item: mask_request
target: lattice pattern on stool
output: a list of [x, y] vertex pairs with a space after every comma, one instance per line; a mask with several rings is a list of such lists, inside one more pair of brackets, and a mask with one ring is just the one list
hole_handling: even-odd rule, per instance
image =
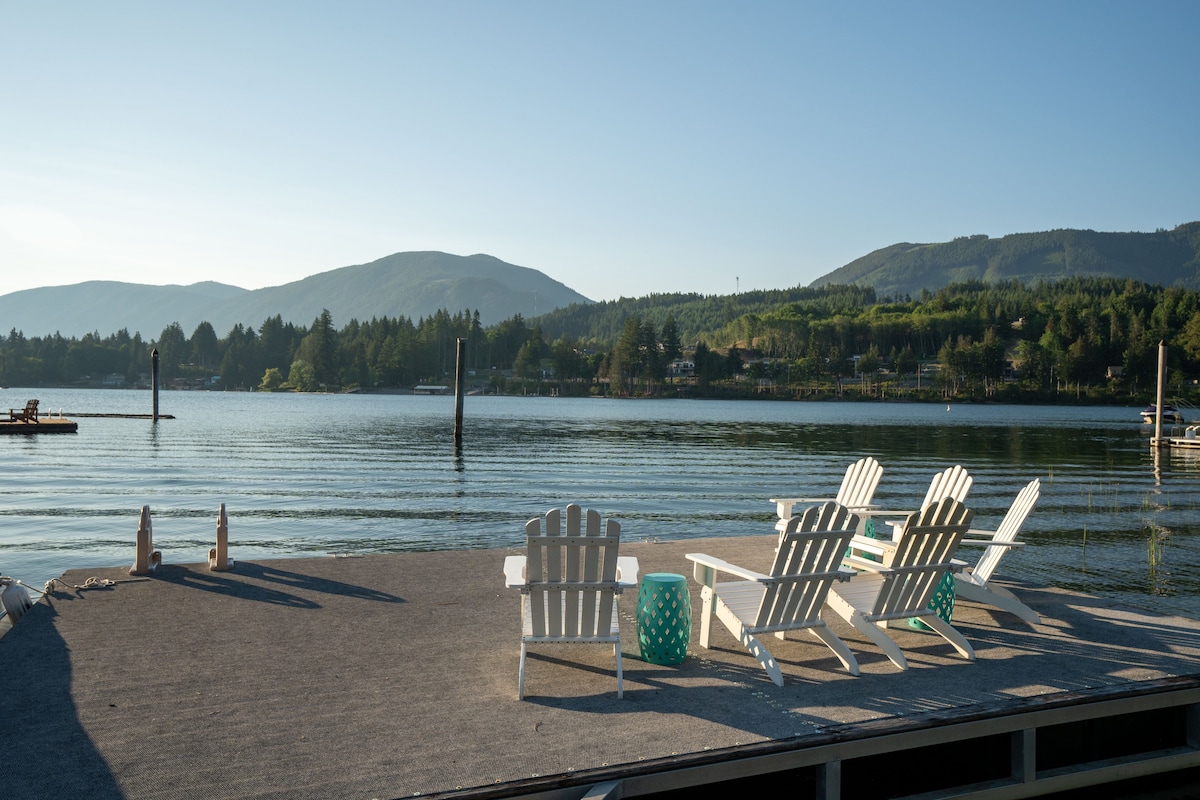
[[664, 575], [648, 575], [643, 581], [639, 592], [638, 611], [638, 630], [639, 646], [643, 660], [651, 663], [668, 665], [682, 663], [685, 659], [690, 638], [691, 618], [690, 597], [685, 577]]
[[[933, 609], [937, 616], [947, 623], [951, 623], [953, 611], [956, 599], [955, 577], [952, 572], [947, 572], [938, 585], [929, 603], [929, 608]], [[932, 630], [918, 618], [909, 618], [910, 627], [920, 630]]]

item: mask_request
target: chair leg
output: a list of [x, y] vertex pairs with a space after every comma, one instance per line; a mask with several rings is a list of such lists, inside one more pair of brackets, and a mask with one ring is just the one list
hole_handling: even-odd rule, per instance
[[775, 659], [767, 649], [728, 608], [724, 603], [718, 603], [716, 613], [718, 617], [738, 640], [763, 667], [773, 682], [779, 686], [783, 686], [783, 677], [780, 669]]
[[704, 585], [701, 589], [702, 604], [701, 619], [701, 631], [699, 643], [704, 648], [709, 648], [712, 623], [714, 599], [714, 588]]
[[975, 661], [975, 655], [972, 647], [959, 632], [935, 614], [929, 614], [921, 617], [921, 621], [943, 637], [962, 655], [970, 661]]
[[775, 659], [756, 637], [746, 632], [743, 626], [738, 638], [751, 654], [764, 668], [771, 680], [778, 686], [783, 686], [783, 677], [780, 669]]
[[961, 580], [956, 587], [956, 591], [959, 597], [983, 604], [990, 605], [1013, 614], [1019, 618], [1031, 624], [1041, 624], [1040, 615], [1018, 599], [1008, 589], [998, 586], [979, 587]]
[[623, 696], [622, 655], [619, 642], [614, 645], [615, 649], [616, 661], [617, 689], [617, 696], [620, 700]]
[[518, 696], [519, 700], [524, 698], [524, 685], [526, 662], [526, 657], [527, 645], [523, 640], [521, 646], [519, 669], [519, 675]]
[[823, 624], [807, 628], [812, 634], [823, 642], [839, 659], [852, 676], [860, 676], [860, 668], [858, 662], [845, 643], [825, 625]]
[[886, 622], [874, 623], [868, 622], [860, 611], [835, 592], [831, 591], [826, 600], [827, 607], [842, 618], [883, 650], [890, 660], [901, 670], [908, 670], [907, 662], [898, 646], [885, 632]]
[[885, 655], [901, 670], [908, 670], [907, 662], [899, 647], [881, 628], [874, 623], [868, 621], [856, 610], [848, 621], [860, 632], [862, 633], [884, 651]]

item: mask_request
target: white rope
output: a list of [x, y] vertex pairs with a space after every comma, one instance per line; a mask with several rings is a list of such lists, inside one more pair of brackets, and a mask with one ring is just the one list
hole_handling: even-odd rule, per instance
[[112, 587], [121, 583], [144, 581], [146, 578], [132, 578], [121, 581], [93, 576], [88, 578], [81, 584], [69, 584], [59, 578], [53, 578], [47, 581], [43, 589], [38, 589], [18, 579], [7, 576], [0, 576], [0, 585], [7, 583], [21, 586], [31, 591], [36, 592], [41, 595], [51, 594], [56, 583], [66, 589], [75, 590], [81, 590]]
[[52, 591], [55, 584], [61, 584], [64, 588], [76, 590], [81, 590], [97, 588], [106, 588], [116, 585], [121, 582], [130, 582], [143, 579], [132, 579], [125, 581], [120, 581], [92, 576], [85, 580], [83, 584], [68, 584], [59, 578], [53, 578], [46, 583], [44, 590], [40, 591], [31, 587], [26, 587], [43, 594], [48, 594]]

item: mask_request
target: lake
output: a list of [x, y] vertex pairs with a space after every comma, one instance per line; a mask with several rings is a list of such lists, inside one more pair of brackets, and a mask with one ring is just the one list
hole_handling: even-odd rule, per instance
[[[1042, 478], [1042, 496], [1022, 535], [1029, 546], [1006, 557], [1000, 576], [1047, 583], [1130, 605], [1200, 618], [1200, 461], [1195, 453], [1153, 452], [1138, 408], [686, 400], [630, 400], [534, 397], [466, 397], [462, 450], [452, 442], [454, 399], [447, 396], [161, 392], [161, 420], [77, 417], [78, 434], [0, 437], [4, 467], [0, 490], [0, 572], [37, 587], [66, 570], [132, 564], [140, 507], [152, 507], [155, 545], [167, 563], [204, 562], [214, 541], [217, 507], [226, 503], [233, 559], [514, 546], [522, 542], [524, 521], [570, 500], [620, 519], [627, 541], [769, 534], [774, 528], [773, 496], [832, 496], [849, 462], [870, 454], [885, 466], [876, 501], [889, 508], [911, 508], [922, 499], [934, 472], [960, 462], [976, 479], [967, 504], [976, 511], [975, 527], [994, 528], [1021, 487], [1034, 477]], [[153, 398], [147, 391], [12, 389], [0, 390], [0, 408], [18, 407], [37, 396], [44, 412], [149, 414]]]

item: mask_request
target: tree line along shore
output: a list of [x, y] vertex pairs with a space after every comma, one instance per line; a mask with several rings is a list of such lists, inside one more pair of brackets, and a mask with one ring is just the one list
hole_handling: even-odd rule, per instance
[[465, 340], [466, 382], [473, 390], [493, 393], [558, 395], [906, 399], [947, 401], [1144, 403], [1155, 393], [1159, 341], [1168, 344], [1168, 393], [1183, 403], [1200, 397], [1200, 292], [1180, 287], [1163, 287], [1126, 279], [1081, 277], [1033, 284], [967, 282], [913, 296], [878, 298], [870, 287], [840, 286], [790, 290], [782, 303], [778, 293], [751, 292], [730, 296], [668, 295], [573, 306], [528, 320], [518, 315], [490, 327], [481, 325], [478, 310], [441, 311], [414, 321], [406, 317], [351, 320], [339, 329], [325, 309], [306, 327], [272, 316], [256, 327], [237, 324], [223, 338], [205, 321], [189, 335], [175, 322], [149, 341], [137, 333], [32, 336], [14, 329], [0, 343], [0, 386], [147, 386], [153, 350], [158, 350], [160, 384], [167, 388], [284, 391], [384, 391], [453, 383], [458, 339]]

